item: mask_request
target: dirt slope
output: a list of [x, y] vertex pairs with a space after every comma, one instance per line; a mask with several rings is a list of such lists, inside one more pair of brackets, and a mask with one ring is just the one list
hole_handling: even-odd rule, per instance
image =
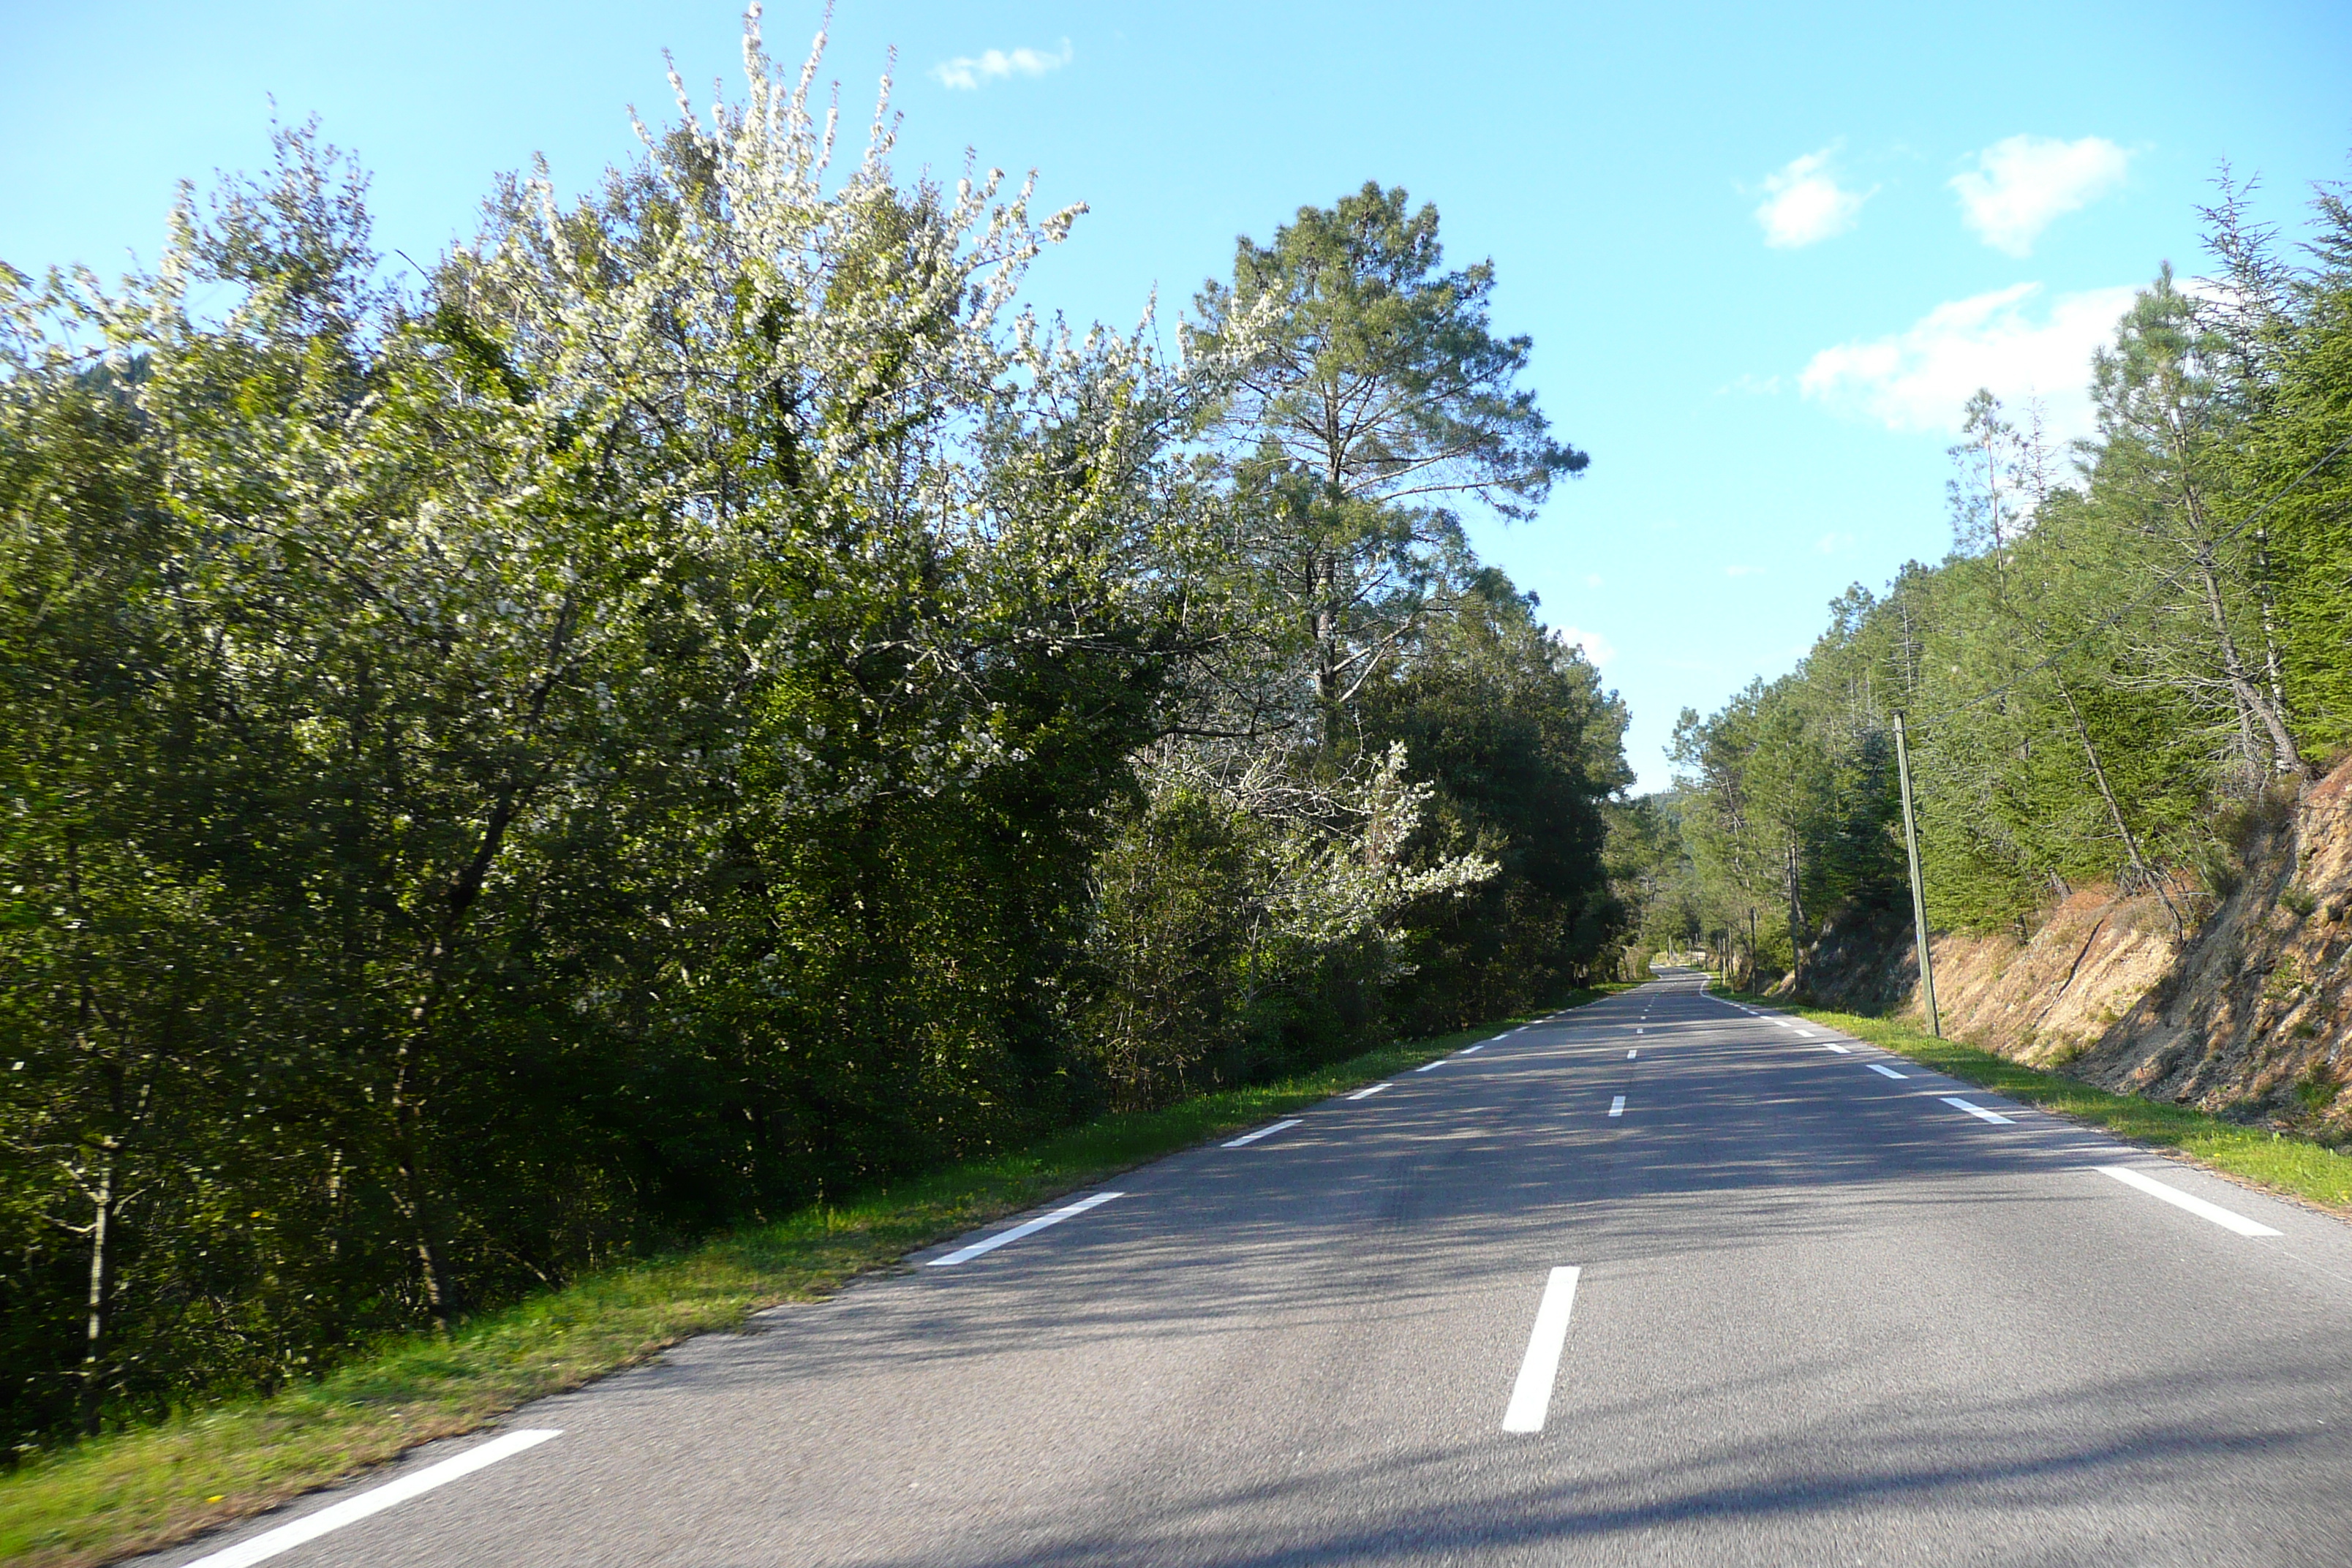
[[[2187, 942], [2176, 939], [2171, 915], [2153, 894], [2118, 900], [2111, 889], [2084, 888], [2047, 912], [2031, 937], [1938, 935], [1934, 942], [1938, 998], [1946, 1032], [2033, 1066], [2063, 1069], [2101, 1086], [2337, 1136], [2352, 1135], [2352, 1095], [2345, 1094], [2346, 1044], [2352, 1005], [2352, 762], [2286, 803], [2250, 815], [2241, 831], [2240, 874], [2225, 898], [2201, 900]], [[1881, 913], [1832, 921], [1811, 953], [1811, 993], [1824, 1003], [1870, 1013], [1920, 1013], [1908, 919]]]

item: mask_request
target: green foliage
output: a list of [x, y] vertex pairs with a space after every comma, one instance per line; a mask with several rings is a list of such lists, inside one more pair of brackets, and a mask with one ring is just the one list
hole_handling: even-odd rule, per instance
[[2273, 552], [2284, 689], [2290, 717], [2308, 751], [2332, 758], [2352, 749], [2352, 663], [2343, 653], [2352, 637], [2352, 201], [2337, 187], [2321, 190], [2315, 204], [2319, 220], [2313, 247], [2321, 265], [2293, 280], [2291, 324], [2271, 323], [2262, 341], [2273, 350], [2274, 392], [2244, 459], [2250, 486], [2276, 498], [2263, 541]]
[[1529, 516], [1556, 476], [1582, 471], [1587, 457], [1551, 439], [1531, 393], [1513, 384], [1527, 364], [1531, 340], [1493, 336], [1487, 312], [1495, 279], [1491, 262], [1444, 273], [1434, 206], [1409, 213], [1407, 193], [1370, 183], [1328, 209], [1303, 206], [1268, 247], [1240, 239], [1231, 285], [1212, 281], [1201, 291], [1198, 341], [1204, 349], [1238, 345], [1247, 356], [1235, 380], [1234, 405], [1269, 459], [1303, 471], [1349, 502], [1384, 504], [1423, 496], [1473, 494], [1511, 517]]
[[1685, 929], [1730, 930], [1777, 901], [1787, 932], [1766, 969], [1800, 963], [1811, 914], [1838, 906], [1899, 906], [1902, 871], [1887, 748], [1895, 711], [1907, 713], [1930, 921], [1937, 926], [2026, 931], [2046, 907], [2084, 881], [2157, 892], [2183, 930], [2197, 901], [2234, 889], [2250, 825], [2281, 811], [2315, 759], [2344, 745], [2347, 474], [2352, 474], [2351, 219], [2340, 195], [2322, 191], [2315, 266], [2294, 269], [2245, 216], [2245, 187], [2225, 181], [2208, 217], [2217, 277], [2192, 290], [2166, 270], [2143, 292], [2092, 368], [2099, 434], [2076, 450], [2073, 482], [2063, 482], [2033, 407], [2016, 422], [1988, 392], [1969, 404], [1949, 491], [1957, 547], [1938, 566], [1909, 565], [1882, 597], [1857, 587], [1832, 606], [1832, 626], [1796, 670], [1678, 730]]
[[1368, 741], [1402, 745], [1435, 784], [1430, 845], [1438, 854], [1482, 857], [1495, 865], [1495, 876], [1425, 910], [1415, 953], [1418, 969], [1402, 988], [1401, 1005], [1412, 1027], [1433, 1029], [1527, 1008], [1590, 975], [1627, 914], [1610, 889], [1603, 857], [1607, 833], [1604, 805], [1633, 781], [1622, 752], [1626, 710], [1575, 647], [1545, 632], [1533, 618], [1533, 603], [1488, 573], [1465, 592], [1456, 614], [1426, 627], [1394, 676], [1367, 691], [1362, 723]]
[[1402, 853], [1433, 789], [1405, 779], [1406, 750], [1400, 743], [1321, 786], [1266, 763], [1223, 776], [1180, 748], [1166, 748], [1141, 766], [1143, 790], [1097, 860], [1089, 949], [1092, 982], [1085, 1020], [1092, 1059], [1118, 1103], [1138, 1106], [1333, 1058], [1384, 1026], [1383, 989], [1405, 972], [1399, 917], [1421, 903], [1454, 898], [1493, 875], [1493, 864], [1475, 856], [1449, 856], [1415, 869]]
[[1231, 283], [1209, 280], [1197, 298], [1198, 323], [1187, 335], [1193, 354], [1225, 365], [1221, 395], [1204, 413], [1231, 447], [1242, 545], [1256, 566], [1261, 593], [1307, 649], [1319, 740], [1339, 740], [1343, 710], [1401, 651], [1429, 613], [1444, 611], [1475, 573], [1454, 504], [1472, 499], [1508, 520], [1528, 517], [1559, 477], [1583, 471], [1588, 457], [1553, 439], [1531, 392], [1517, 384], [1532, 346], [1527, 338], [1497, 338], [1490, 329], [1491, 263], [1444, 273], [1434, 206], [1409, 212], [1406, 192], [1370, 184], [1328, 208], [1302, 207], [1268, 247], [1240, 239]]
[[1517, 518], [1586, 459], [1552, 440], [1530, 394], [1517, 385], [1529, 344], [1493, 335], [1487, 315], [1491, 267], [1443, 272], [1435, 212], [1371, 185], [1327, 209], [1306, 207], [1265, 246], [1242, 240], [1232, 282], [1206, 285], [1187, 343], [1207, 387], [1198, 413], [1218, 491], [1202, 521], [1216, 548], [1195, 565], [1232, 630], [1183, 673], [1165, 739], [1139, 759], [1136, 796], [1108, 813], [1110, 837], [1097, 861], [1079, 1012], [1091, 1070], [1114, 1104], [1139, 1104], [1344, 1053], [1398, 1026], [1430, 1030], [1534, 1004], [1584, 976], [1620, 917], [1602, 883], [1599, 805], [1623, 785], [1622, 710], [1577, 654], [1545, 637], [1527, 599], [1471, 555], [1449, 502], [1469, 498]]
[[1823, 915], [1842, 902], [1885, 903], [1899, 884], [1890, 795], [1895, 774], [1877, 661], [1884, 657], [1885, 621], [1858, 588], [1836, 605], [1840, 621], [1796, 672], [1773, 684], [1757, 682], [1720, 713], [1705, 721], [1687, 710], [1676, 728], [1675, 756], [1687, 781], [1677, 812], [1696, 879], [1693, 914], [1679, 935], [1685, 940], [1726, 935], [1743, 940], [1749, 972], [1797, 970]]
[[[1028, 263], [1069, 226], [991, 178], [948, 189], [894, 178], [886, 128], [854, 170], [829, 170], [828, 132], [751, 34], [746, 101], [647, 135], [644, 154], [569, 207], [542, 178], [500, 184], [479, 231], [406, 296], [377, 281], [362, 177], [307, 127], [279, 132], [274, 169], [177, 207], [163, 262], [119, 284], [0, 271], [0, 1433], [25, 1450], [312, 1378], [358, 1346], [419, 1331], [457, 1334], [529, 1290], [1038, 1138], [1106, 1106], [1143, 1107], [1331, 1061], [1412, 1028], [1556, 999], [1614, 933], [1599, 859], [1599, 804], [1622, 784], [1622, 710], [1466, 547], [1432, 497], [1476, 495], [1510, 512], [1580, 466], [1516, 384], [1528, 344], [1488, 330], [1489, 269], [1440, 270], [1434, 211], [1372, 192], [1247, 251], [1245, 324], [1219, 305], [1181, 368], [1137, 336], [1069, 334], [1013, 310]], [[1365, 401], [1326, 489], [1297, 492], [1297, 412], [1320, 385]]]

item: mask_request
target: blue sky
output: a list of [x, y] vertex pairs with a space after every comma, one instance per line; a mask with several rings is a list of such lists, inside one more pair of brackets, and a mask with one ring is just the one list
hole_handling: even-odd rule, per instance
[[[1712, 708], [1756, 674], [1779, 674], [1810, 644], [1834, 594], [1947, 547], [1941, 489], [1950, 419], [1976, 384], [2048, 399], [2059, 424], [2077, 419], [2086, 357], [2123, 300], [2165, 259], [2196, 270], [2199, 203], [2221, 159], [2266, 181], [2262, 209], [2292, 225], [2311, 181], [2352, 174], [2352, 8], [2338, 4], [1850, 5], [1609, 5], [890, 4], [839, 0], [825, 72], [861, 126], [895, 45], [903, 170], [956, 171], [968, 146], [987, 164], [1037, 170], [1045, 203], [1087, 202], [1091, 214], [1034, 274], [1032, 295], [1076, 317], [1131, 325], [1155, 286], [1167, 310], [1229, 264], [1233, 244], [1374, 177], [1438, 204], [1451, 258], [1496, 262], [1498, 325], [1535, 338], [1534, 383], [1559, 431], [1595, 460], [1532, 524], [1477, 529], [1481, 551], [1540, 595], [1548, 620], [1581, 637], [1634, 713], [1628, 752], [1647, 788], [1667, 781], [1662, 749], [1681, 707]], [[313, 112], [373, 169], [381, 241], [423, 259], [465, 230], [493, 174], [543, 153], [572, 189], [634, 146], [623, 106], [667, 111], [660, 50], [671, 48], [691, 83], [736, 82], [740, 12], [723, 2], [71, 5], [0, 0], [0, 258], [22, 268], [154, 256], [175, 179], [263, 161], [271, 94], [289, 119]], [[799, 59], [820, 9], [779, 3], [765, 22], [772, 53]]]

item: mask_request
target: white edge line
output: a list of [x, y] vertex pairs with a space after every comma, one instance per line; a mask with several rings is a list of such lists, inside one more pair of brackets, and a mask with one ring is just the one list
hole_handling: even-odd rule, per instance
[[1543, 1429], [1568, 1329], [1580, 1269], [1571, 1266], [1553, 1268], [1549, 1272], [1523, 1361], [1502, 1424], [1506, 1432], [1534, 1433]]
[[1481, 1042], [1465, 1047], [1458, 1054], [1463, 1055], [1472, 1054], [1484, 1048], [1486, 1042]]
[[1623, 1113], [1627, 1098], [1623, 1095], [1618, 1095], [1613, 1098], [1608, 1115], [1612, 1118], [1621, 1117]]
[[1229, 1149], [1242, 1147], [1292, 1127], [1303, 1124], [1300, 1119], [1285, 1119], [1275, 1123], [1243, 1135], [1221, 1145]]
[[966, 1247], [941, 1258], [931, 1259], [928, 1267], [943, 1267], [958, 1265], [1123, 1195], [1119, 1191], [1097, 1194]]
[[1349, 1094], [1344, 1098], [1349, 1100], [1360, 1100], [1393, 1086], [1392, 1080], [1375, 1084]]
[[1903, 1079], [1907, 1076], [1881, 1063], [1867, 1063], [1872, 1070], [1891, 1079]]
[[2013, 1124], [2013, 1120], [1958, 1097], [1938, 1097], [1948, 1105], [1965, 1111], [1983, 1121], [2003, 1125]]
[[2244, 1237], [2281, 1236], [2282, 1232], [2123, 1166], [2103, 1165], [2095, 1167], [2101, 1173]]
[[561, 1435], [561, 1429], [526, 1429], [505, 1434], [446, 1460], [390, 1481], [315, 1512], [190, 1563], [184, 1568], [246, 1568], [455, 1480]]
[[1418, 1073], [1431, 1071], [1445, 1064], [1451, 1058], [1442, 1058], [1421, 1066], [1412, 1070]]
[[1832, 1043], [1824, 1047], [1827, 1050], [1840, 1054], [1851, 1054], [1848, 1047]]

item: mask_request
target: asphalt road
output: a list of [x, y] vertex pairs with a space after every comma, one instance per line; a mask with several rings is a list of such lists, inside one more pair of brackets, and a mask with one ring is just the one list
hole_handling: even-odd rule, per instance
[[[286, 1567], [463, 1565], [1565, 1563], [2352, 1563], [2352, 1231], [2338, 1222], [2108, 1141], [1799, 1021], [1748, 1012], [1677, 976], [1507, 1035], [1364, 1098], [1334, 1100], [1243, 1147], [1204, 1146], [1124, 1175], [1109, 1199], [957, 1263], [934, 1265], [1008, 1225], [919, 1256], [912, 1268], [685, 1345], [657, 1363], [514, 1414], [500, 1431], [561, 1433], [268, 1559]], [[186, 1565], [372, 1493], [383, 1473], [148, 1562]], [[410, 1479], [497, 1439], [493, 1433], [422, 1449], [388, 1473]], [[2162, 1196], [2182, 1194], [2267, 1235], [2243, 1235]]]

